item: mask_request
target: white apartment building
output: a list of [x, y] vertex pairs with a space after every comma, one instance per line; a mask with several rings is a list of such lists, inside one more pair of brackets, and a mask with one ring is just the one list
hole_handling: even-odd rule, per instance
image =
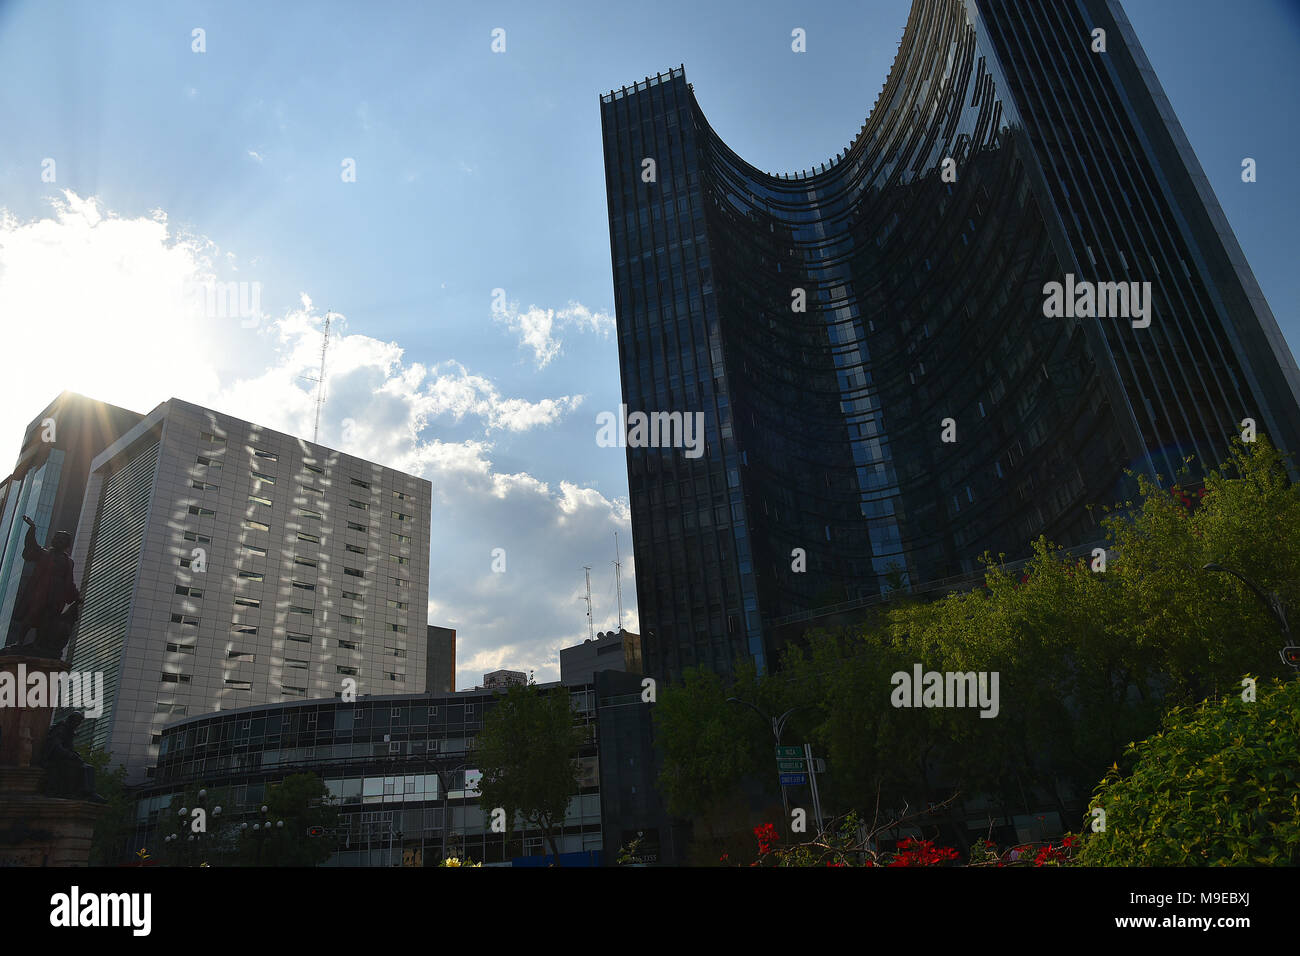
[[163, 726], [183, 717], [293, 699], [425, 691], [431, 489], [429, 481], [173, 398], [159, 406], [93, 460], [73, 550], [84, 602], [70, 657], [74, 670], [104, 673], [104, 715], [83, 725], [84, 738], [109, 751], [135, 784], [152, 776]]

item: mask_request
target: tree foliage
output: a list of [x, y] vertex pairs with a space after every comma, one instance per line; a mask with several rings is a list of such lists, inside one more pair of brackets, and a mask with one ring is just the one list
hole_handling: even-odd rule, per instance
[[1294, 680], [1259, 690], [1256, 701], [1230, 696], [1191, 708], [1178, 708], [1166, 715], [1162, 731], [1127, 748], [1123, 760], [1130, 770], [1115, 765], [1097, 788], [1092, 805], [1105, 811], [1105, 829], [1086, 834], [1079, 860], [1086, 865], [1141, 866], [1238, 865], [1300, 865], [1300, 682]]
[[517, 814], [530, 826], [542, 830], [558, 865], [560, 856], [555, 833], [563, 824], [569, 802], [578, 789], [578, 750], [586, 738], [575, 724], [568, 691], [562, 687], [543, 691], [530, 684], [511, 686], [485, 714], [483, 730], [477, 738], [475, 758], [482, 774], [479, 805], [489, 814], [491, 807], [504, 809], [507, 829], [512, 829]]

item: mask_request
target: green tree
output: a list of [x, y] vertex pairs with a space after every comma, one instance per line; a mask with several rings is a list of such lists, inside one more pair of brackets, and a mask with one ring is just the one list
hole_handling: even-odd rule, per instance
[[77, 749], [82, 758], [95, 769], [95, 789], [108, 802], [95, 823], [90, 852], [89, 866], [113, 866], [131, 858], [136, 849], [126, 845], [134, 830], [136, 803], [126, 787], [126, 769], [122, 766], [110, 767], [112, 754], [100, 748], [84, 745]]
[[1300, 748], [1300, 680], [1258, 687], [1256, 700], [1245, 700], [1239, 695], [1169, 712], [1160, 733], [1128, 747], [1124, 756], [1125, 771], [1116, 764], [1097, 787], [1092, 805], [1105, 811], [1105, 829], [1085, 834], [1079, 861], [1085, 865], [1118, 866], [1259, 865], [1300, 865], [1300, 770], [1295, 757]]
[[476, 742], [475, 759], [482, 776], [479, 786], [481, 808], [503, 808], [507, 829], [512, 829], [517, 814], [530, 826], [541, 830], [559, 866], [560, 856], [555, 834], [562, 827], [570, 800], [578, 789], [578, 749], [589, 738], [575, 723], [568, 690], [561, 688], [542, 691], [532, 684], [512, 686], [488, 710]]
[[[338, 823], [339, 811], [321, 778], [312, 772], [291, 775], [267, 788], [266, 799], [267, 817], [277, 822], [283, 820], [284, 827], [274, 829], [269, 837], [265, 853], [265, 863], [274, 866], [316, 866], [327, 861], [337, 847], [335, 832]], [[311, 836], [312, 828], [320, 828], [321, 836]]]

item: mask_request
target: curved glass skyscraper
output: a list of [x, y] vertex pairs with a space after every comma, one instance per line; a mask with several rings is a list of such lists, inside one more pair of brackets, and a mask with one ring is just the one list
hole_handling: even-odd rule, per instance
[[[867, 121], [845, 150], [813, 170], [773, 176], [744, 162], [713, 132], [680, 68], [601, 97], [622, 383], [627, 412], [703, 414], [705, 444], [700, 455], [627, 436], [639, 608], [647, 673], [673, 677], [690, 665], [726, 671], [741, 652], [768, 666], [776, 649], [772, 623], [825, 605], [869, 599], [886, 588], [971, 571], [985, 549], [1020, 557], [1040, 532], [1067, 546], [1102, 536], [1086, 505], [1120, 497], [1128, 469], [1169, 477], [1191, 456], [1195, 464], [1217, 464], [1244, 417], [1284, 448], [1300, 451], [1300, 372], [1121, 8], [1110, 0], [916, 0], [891, 73]], [[1052, 281], [1063, 289], [1060, 310], [1044, 304]]]

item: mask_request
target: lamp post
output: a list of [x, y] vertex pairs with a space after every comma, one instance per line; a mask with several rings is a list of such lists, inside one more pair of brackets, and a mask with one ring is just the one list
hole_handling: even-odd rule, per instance
[[257, 843], [256, 866], [261, 866], [264, 845], [272, 830], [282, 831], [284, 826], [284, 820], [272, 821], [269, 816], [267, 805], [262, 805], [260, 809], [262, 816], [250, 826], [248, 822], [242, 823], [240, 827], [241, 836], [250, 834]]
[[[209, 810], [207, 806], [208, 792], [201, 788], [196, 795], [196, 804], [195, 808], [183, 807], [178, 810], [178, 832], [164, 836], [164, 845], [177, 844], [179, 854], [189, 862], [203, 856], [202, 848], [205, 844], [216, 847], [216, 842], [210, 835], [208, 829], [209, 820], [215, 826], [220, 823], [222, 807], [218, 805]], [[199, 829], [195, 830], [191, 821], [194, 817], [195, 811], [201, 811], [202, 824]], [[182, 853], [179, 848], [182, 839], [187, 849]], [[188, 828], [191, 832], [186, 835], [183, 831]]]
[[[775, 740], [776, 747], [781, 747], [781, 737], [785, 726], [792, 713], [806, 705], [797, 705], [779, 716], [772, 716], [767, 714], [755, 705], [747, 701], [735, 697], [727, 698], [727, 702], [747, 706], [765, 720], [769, 721]], [[781, 792], [786, 821], [789, 821], [789, 808], [785, 783], [781, 783]]]
[[1215, 562], [1211, 562], [1203, 565], [1203, 570], [1230, 574], [1247, 586], [1264, 605], [1277, 626], [1285, 644], [1279, 654], [1284, 663], [1294, 668], [1300, 668], [1300, 649], [1294, 645], [1293, 637], [1286, 615], [1286, 606], [1276, 592], [1264, 592], [1258, 585], [1238, 572]]

